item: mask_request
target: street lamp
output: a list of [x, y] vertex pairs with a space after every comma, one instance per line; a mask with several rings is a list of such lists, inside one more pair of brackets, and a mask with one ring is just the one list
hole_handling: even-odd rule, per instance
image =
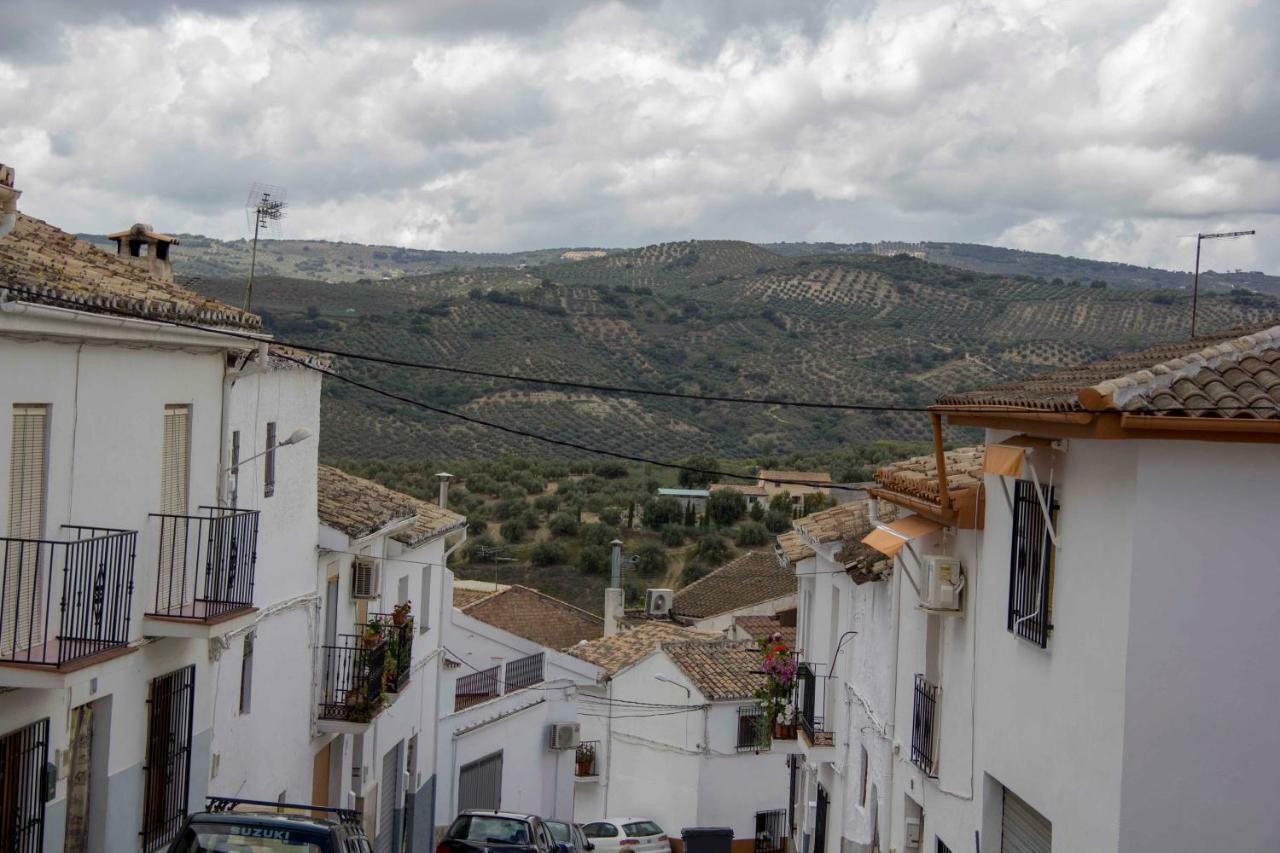
[[1198, 285], [1201, 245], [1202, 241], [1207, 239], [1230, 238], [1235, 238], [1254, 235], [1256, 231], [1251, 229], [1242, 231], [1211, 233], [1197, 233], [1197, 239], [1193, 288], [1193, 302], [1191, 322], [1191, 338], [1194, 339], [1196, 335], [1197, 311], [1198, 307]]
[[[298, 427], [289, 436], [264, 450], [254, 455], [241, 460], [223, 469], [222, 475], [225, 481], [230, 481], [233, 474], [237, 472], [239, 467], [249, 462], [266, 455], [280, 448], [300, 443], [311, 436], [311, 432], [306, 427]], [[235, 492], [230, 483], [228, 482], [228, 491]]]

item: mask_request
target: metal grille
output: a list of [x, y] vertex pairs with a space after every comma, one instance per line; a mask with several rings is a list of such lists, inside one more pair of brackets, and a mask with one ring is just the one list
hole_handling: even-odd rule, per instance
[[362, 723], [368, 722], [381, 710], [384, 691], [387, 646], [384, 638], [369, 642], [362, 636], [339, 634], [335, 644], [321, 646], [324, 678], [319, 712], [321, 719]]
[[455, 697], [454, 708], [455, 712], [491, 699], [500, 695], [499, 682], [501, 670], [497, 665], [489, 669], [460, 677], [455, 681]]
[[[3, 574], [0, 579], [0, 659], [25, 663], [57, 666], [128, 643], [137, 533], [132, 531], [64, 525], [68, 538], [57, 540], [0, 538], [0, 551], [3, 555]], [[57, 618], [51, 632], [50, 620]]]
[[1003, 793], [1000, 853], [1050, 853], [1052, 845], [1052, 827], [1047, 819], [1027, 803], [1007, 789]]
[[787, 814], [786, 810], [780, 809], [764, 812], [758, 812], [755, 816], [755, 837], [754, 849], [755, 853], [782, 853], [785, 849], [786, 825]]
[[760, 707], [756, 705], [738, 706], [737, 713], [737, 731], [736, 750], [741, 751], [748, 751], [768, 747], [769, 743], [768, 735], [762, 728], [768, 723]]
[[[1052, 582], [1053, 548], [1043, 510], [1033, 482], [1018, 479], [1015, 483], [1007, 628], [1012, 633], [1045, 648], [1052, 625], [1050, 618], [1050, 593]], [[1052, 515], [1058, 508], [1053, 487], [1041, 486], [1041, 494]]]
[[816, 675], [812, 663], [800, 663], [797, 669], [796, 688], [798, 695], [798, 716], [800, 725], [812, 746], [834, 746], [834, 734], [826, 730], [823, 717], [816, 715], [816, 709], [821, 706], [825, 706], [825, 702], [820, 702], [820, 692], [825, 694], [826, 679]]
[[143, 849], [149, 851], [170, 843], [178, 834], [188, 813], [195, 678], [195, 666], [191, 665], [151, 681], [148, 702], [148, 728], [144, 777], [144, 810], [142, 832]]
[[43, 849], [46, 791], [46, 767], [48, 756], [49, 720], [45, 719], [0, 738], [0, 849], [17, 853], [38, 853]]
[[156, 513], [151, 516], [159, 519], [160, 531], [156, 590], [150, 615], [199, 620], [214, 618], [233, 611], [252, 607], [259, 517], [258, 511], [201, 506], [202, 515]]
[[506, 692], [524, 688], [540, 683], [544, 680], [544, 652], [525, 657], [506, 663], [503, 681]]
[[916, 674], [914, 686], [911, 761], [919, 767], [929, 776], [934, 776], [935, 714], [938, 687], [925, 680], [924, 675]]
[[797, 787], [801, 777], [800, 773], [802, 761], [802, 756], [790, 753], [787, 757], [787, 764], [789, 772], [788, 803], [788, 830], [790, 835], [794, 836], [796, 829], [796, 807], [799, 794]]
[[387, 668], [386, 689], [393, 693], [400, 693], [410, 683], [414, 630], [414, 617], [406, 617], [400, 625], [395, 624], [393, 614], [385, 613], [372, 613], [369, 618], [378, 622], [382, 635], [387, 645]]
[[501, 808], [501, 799], [503, 755], [501, 751], [462, 766], [459, 771], [458, 790], [458, 810], [477, 809], [486, 809], [497, 810]]
[[825, 853], [827, 829], [827, 819], [830, 802], [829, 795], [824, 787], [819, 783], [817, 787], [815, 817], [815, 823], [813, 835], [814, 842], [813, 853]]
[[582, 778], [594, 778], [600, 775], [598, 766], [600, 746], [600, 740], [581, 741], [575, 751], [575, 777]]

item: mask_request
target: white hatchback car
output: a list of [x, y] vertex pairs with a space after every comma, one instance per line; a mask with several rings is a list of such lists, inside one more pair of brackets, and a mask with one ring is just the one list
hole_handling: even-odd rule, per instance
[[659, 825], [651, 819], [638, 817], [610, 817], [599, 821], [583, 824], [583, 831], [588, 840], [593, 843], [596, 853], [671, 853], [671, 845], [667, 835]]

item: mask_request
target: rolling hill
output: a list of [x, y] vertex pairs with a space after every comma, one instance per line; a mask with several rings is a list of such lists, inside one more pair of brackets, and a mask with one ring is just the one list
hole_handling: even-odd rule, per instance
[[[338, 282], [269, 277], [255, 285], [255, 307], [279, 338], [438, 364], [684, 392], [916, 405], [928, 404], [940, 392], [996, 382], [1186, 334], [1190, 296], [1182, 291], [1105, 287], [965, 270], [912, 257], [832, 252], [790, 256], [736, 241], [693, 241], [652, 246], [579, 260], [482, 267], [378, 281]], [[925, 438], [929, 424], [922, 414], [757, 407], [615, 395], [336, 360], [336, 370], [426, 402], [513, 427], [621, 452], [668, 460], [699, 453], [724, 458], [764, 457], [892, 438]], [[321, 453], [332, 458], [471, 459], [505, 449], [527, 454], [560, 453], [540, 443], [420, 410], [328, 380]], [[1201, 298], [1201, 325], [1205, 332], [1274, 320], [1280, 313], [1280, 299], [1238, 290]], [[241, 280], [206, 278], [189, 282], [212, 297], [238, 301], [244, 288]]]

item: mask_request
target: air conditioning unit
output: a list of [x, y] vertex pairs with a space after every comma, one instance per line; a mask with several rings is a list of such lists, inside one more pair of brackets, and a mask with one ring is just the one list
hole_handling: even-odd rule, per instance
[[921, 589], [921, 606], [928, 610], [947, 612], [957, 612], [961, 610], [961, 595], [965, 582], [962, 566], [958, 558], [944, 555], [925, 555], [922, 560], [925, 575]]
[[375, 559], [361, 556], [352, 560], [352, 575], [351, 594], [353, 599], [362, 600], [374, 599], [378, 596], [380, 584], [380, 567]]
[[674, 593], [672, 589], [647, 589], [646, 594], [645, 612], [648, 617], [664, 618], [668, 616], [670, 611]]
[[580, 727], [576, 722], [569, 724], [553, 724], [550, 728], [550, 742], [549, 746], [551, 750], [571, 750], [576, 749], [580, 741]]

